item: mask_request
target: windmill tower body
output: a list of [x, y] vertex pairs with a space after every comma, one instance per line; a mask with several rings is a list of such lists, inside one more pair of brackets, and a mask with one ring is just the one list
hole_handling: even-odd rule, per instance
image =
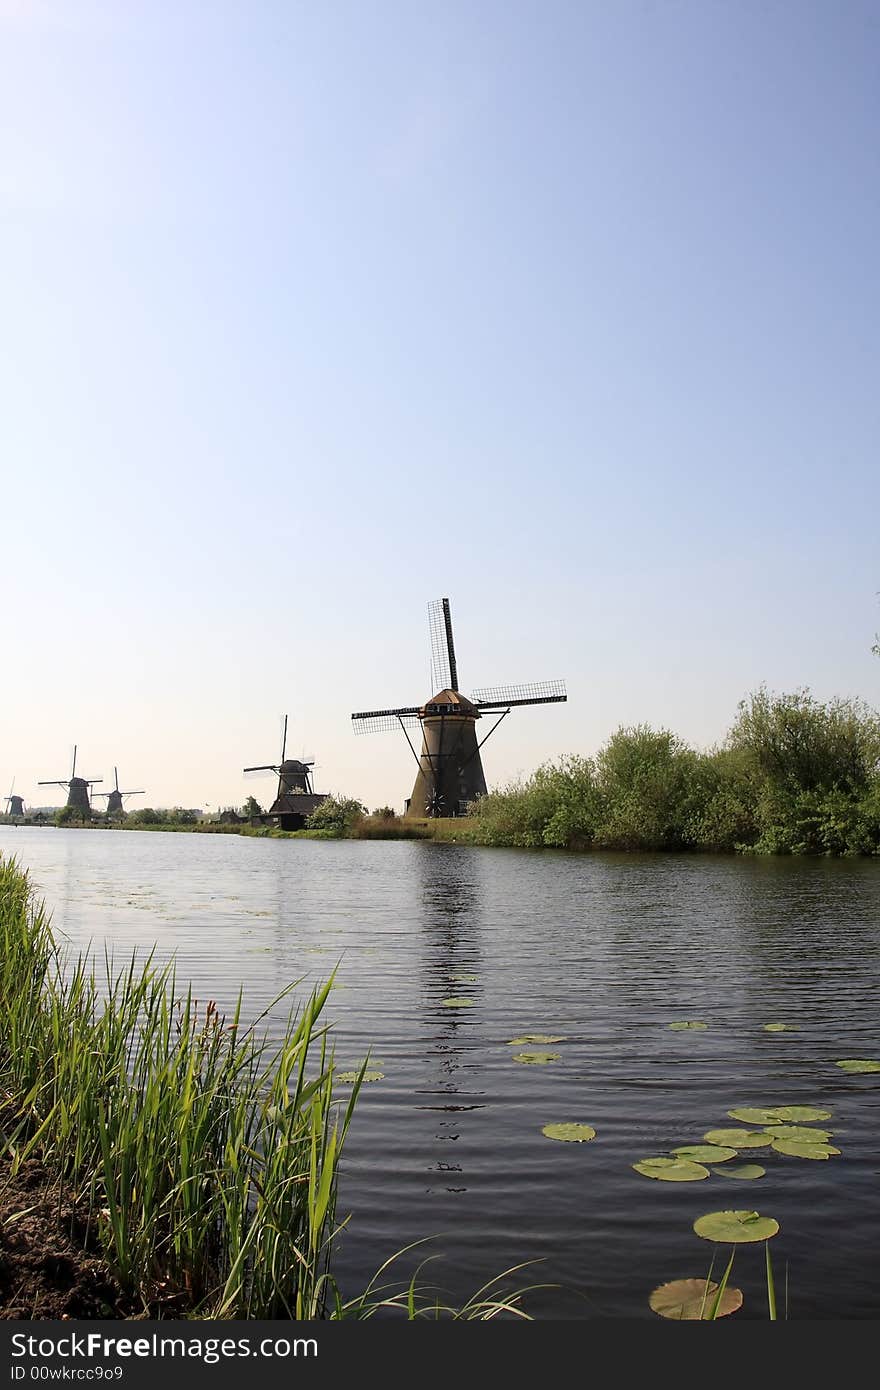
[[11, 795], [7, 798], [8, 806], [8, 814], [12, 817], [25, 817], [25, 812], [23, 798], [17, 795]]
[[422, 744], [417, 775], [405, 814], [409, 818], [432, 816], [457, 816], [466, 813], [467, 804], [488, 793], [479, 749], [476, 721], [482, 717], [475, 705], [458, 692], [447, 689], [436, 693], [420, 713]]
[[[449, 599], [445, 598], [429, 604], [429, 623], [432, 651], [432, 670], [437, 693], [424, 705], [354, 713], [352, 717], [354, 732], [374, 732], [402, 728], [417, 764], [416, 780], [404, 814], [409, 818], [436, 817], [456, 817], [467, 813], [470, 805], [488, 792], [480, 754], [482, 746], [514, 706], [564, 702], [567, 698], [562, 680], [474, 691], [472, 699], [465, 696], [459, 690]], [[478, 721], [490, 714], [496, 719], [485, 734], [478, 733]], [[419, 730], [422, 751], [417, 755], [408, 730]]]
[[78, 777], [72, 777], [69, 782], [68, 789], [67, 806], [74, 808], [85, 816], [90, 815], [91, 809], [89, 790], [89, 784], [85, 779]]

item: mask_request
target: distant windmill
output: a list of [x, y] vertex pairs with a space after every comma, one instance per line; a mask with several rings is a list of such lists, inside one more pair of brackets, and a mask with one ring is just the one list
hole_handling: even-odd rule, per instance
[[23, 798], [20, 796], [13, 795], [15, 782], [14, 777], [9, 794], [5, 799], [7, 806], [7, 814], [11, 817], [25, 817], [25, 812]]
[[114, 765], [114, 773], [115, 785], [114, 790], [108, 793], [96, 793], [96, 797], [108, 797], [107, 815], [126, 815], [123, 803], [123, 797], [145, 794], [143, 790], [122, 792], [119, 788], [118, 779], [118, 770]]
[[[469, 803], [486, 794], [487, 789], [479, 750], [514, 706], [565, 702], [567, 697], [562, 680], [475, 690], [470, 700], [459, 692], [449, 599], [445, 598], [429, 603], [429, 624], [432, 653], [432, 678], [438, 692], [424, 705], [355, 713], [351, 716], [355, 733], [403, 729], [419, 770], [405, 814], [409, 817], [457, 816], [465, 814]], [[499, 715], [484, 737], [478, 740], [476, 722], [485, 715]], [[421, 727], [422, 751], [417, 755], [407, 730]]]
[[90, 816], [91, 812], [90, 797], [90, 788], [104, 779], [85, 779], [81, 777], [77, 777], [75, 772], [76, 762], [77, 746], [74, 744], [71, 777], [65, 780], [41, 781], [37, 785], [56, 785], [68, 787], [67, 806], [75, 809], [85, 816]]
[[273, 772], [279, 777], [275, 801], [267, 813], [268, 817], [277, 818], [282, 829], [300, 829], [306, 819], [326, 798], [326, 794], [315, 794], [310, 769], [314, 767], [314, 759], [286, 759], [288, 716], [284, 715], [281, 754], [279, 763], [243, 768], [244, 774]]

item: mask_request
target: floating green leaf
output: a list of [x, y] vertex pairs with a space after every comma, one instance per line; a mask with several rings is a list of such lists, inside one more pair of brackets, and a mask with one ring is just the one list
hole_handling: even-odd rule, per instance
[[541, 1065], [562, 1059], [560, 1054], [553, 1052], [523, 1052], [521, 1053], [513, 1054], [512, 1059], [515, 1062], [532, 1065]]
[[789, 1122], [802, 1123], [832, 1119], [832, 1112], [809, 1106], [792, 1105], [780, 1107], [776, 1112], [779, 1120]]
[[779, 1224], [775, 1219], [761, 1216], [756, 1211], [734, 1210], [711, 1213], [698, 1218], [692, 1226], [698, 1236], [719, 1243], [749, 1243], [763, 1241], [773, 1237], [779, 1230]]
[[664, 1157], [654, 1157], [632, 1164], [634, 1170], [648, 1177], [666, 1181], [683, 1182], [701, 1180], [709, 1177], [709, 1170], [699, 1163], [681, 1159]]
[[771, 1136], [765, 1133], [737, 1128], [711, 1130], [703, 1136], [707, 1143], [720, 1145], [724, 1147], [732, 1147], [738, 1150], [770, 1146]]
[[743, 1107], [730, 1110], [726, 1113], [732, 1118], [737, 1119], [748, 1125], [766, 1125], [774, 1123], [784, 1118], [780, 1110], [776, 1109], [753, 1107]]
[[455, 981], [471, 983], [478, 982], [479, 978], [478, 975], [462, 973], [453, 973], [449, 978]]
[[859, 1059], [846, 1059], [835, 1062], [835, 1064], [844, 1071], [853, 1074], [860, 1074], [880, 1072], [880, 1061]]
[[831, 1137], [831, 1131], [810, 1128], [805, 1126], [785, 1125], [767, 1125], [766, 1132], [778, 1138], [797, 1143], [817, 1144], [827, 1144]]
[[384, 1073], [378, 1070], [366, 1070], [361, 1077], [360, 1071], [355, 1070], [335, 1073], [335, 1080], [342, 1083], [349, 1084], [355, 1083], [359, 1078], [364, 1082], [372, 1082], [380, 1080], [384, 1078]]
[[472, 1007], [474, 1002], [472, 999], [463, 997], [450, 997], [441, 1001], [442, 1007], [455, 1008]]
[[743, 1164], [733, 1164], [713, 1169], [713, 1172], [717, 1175], [728, 1178], [747, 1180], [755, 1180], [764, 1176], [766, 1172], [765, 1168], [758, 1164], [747, 1163]]
[[687, 1020], [685, 1021], [676, 1021], [668, 1024], [669, 1029], [674, 1031], [697, 1030], [708, 1028], [705, 1022], [693, 1020]]
[[673, 1149], [672, 1153], [680, 1158], [705, 1163], [722, 1163], [737, 1156], [735, 1149], [717, 1145], [707, 1144], [684, 1145]]
[[778, 1138], [772, 1143], [772, 1148], [780, 1153], [791, 1156], [812, 1159], [826, 1159], [840, 1154], [842, 1150], [826, 1143], [809, 1143], [782, 1138]]
[[797, 1026], [780, 1022], [774, 1022], [763, 1025], [763, 1030], [772, 1033], [778, 1033], [786, 1031], [795, 1031]]
[[582, 1123], [572, 1122], [549, 1123], [542, 1128], [542, 1133], [549, 1138], [566, 1142], [588, 1142], [596, 1137], [596, 1131], [590, 1126]]
[[513, 1045], [515, 1046], [533, 1044], [551, 1044], [558, 1043], [565, 1040], [564, 1036], [560, 1035], [536, 1034], [526, 1034], [508, 1041], [508, 1045]]
[[717, 1309], [713, 1310], [719, 1286], [703, 1278], [674, 1280], [653, 1290], [649, 1298], [649, 1306], [659, 1316], [674, 1320], [710, 1320], [714, 1317], [726, 1316], [736, 1311], [742, 1306], [743, 1296], [741, 1291], [728, 1285], [719, 1300]]

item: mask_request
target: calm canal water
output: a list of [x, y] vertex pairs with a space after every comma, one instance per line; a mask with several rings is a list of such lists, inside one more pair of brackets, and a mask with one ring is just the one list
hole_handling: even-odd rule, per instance
[[[338, 964], [339, 985], [329, 1005], [338, 1062], [355, 1067], [371, 1047], [385, 1078], [364, 1087], [347, 1147], [339, 1211], [352, 1213], [336, 1269], [346, 1294], [362, 1287], [386, 1257], [415, 1239], [434, 1237], [419, 1253], [439, 1256], [424, 1274], [455, 1302], [510, 1265], [536, 1260], [515, 1282], [553, 1284], [529, 1300], [537, 1317], [646, 1317], [650, 1289], [669, 1279], [705, 1274], [713, 1249], [691, 1231], [695, 1217], [722, 1208], [754, 1208], [777, 1219], [783, 1229], [771, 1246], [780, 1287], [787, 1263], [791, 1317], [880, 1318], [880, 1075], [845, 1076], [834, 1059], [880, 1056], [880, 863], [538, 853], [413, 843], [274, 841], [235, 837], [0, 828], [0, 849], [18, 854], [54, 912], [54, 925], [77, 947], [110, 945], [118, 958], [155, 944], [202, 997], [229, 1007], [242, 986], [252, 1016], [292, 979], [318, 983]], [[798, 1103], [825, 1106], [843, 1156], [820, 1163], [763, 1151], [744, 1154], [768, 1169], [759, 1181], [654, 1182], [629, 1165], [732, 1124], [732, 1107]], [[741, 1317], [764, 1317], [762, 1246], [740, 1248], [733, 1279], [747, 1294]], [[509, 1040], [527, 1032], [564, 1035], [548, 1065], [517, 1064]], [[553, 1143], [540, 1133], [544, 1123], [585, 1121], [598, 1131], [590, 1144]], [[670, 1031], [671, 1020], [705, 1020], [706, 1030]], [[787, 1033], [764, 1032], [770, 1021], [794, 1025]], [[470, 1007], [446, 1008], [448, 997], [470, 998]]]

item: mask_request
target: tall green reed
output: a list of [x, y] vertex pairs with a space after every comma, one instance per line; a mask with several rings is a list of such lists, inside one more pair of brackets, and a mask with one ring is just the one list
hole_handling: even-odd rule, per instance
[[145, 1309], [193, 1312], [208, 1318], [327, 1317], [336, 1302], [329, 1261], [335, 1233], [339, 1157], [360, 1088], [355, 1084], [344, 1107], [333, 1100], [333, 1060], [321, 1017], [333, 980], [314, 991], [298, 1009], [291, 1006], [280, 1041], [272, 1042], [254, 1026], [242, 1025], [241, 998], [229, 1019], [178, 989], [174, 969], [134, 957], [120, 969], [105, 955], [102, 973], [84, 956], [69, 960], [56, 945], [44, 907], [34, 900], [26, 875], [13, 860], [0, 858], [0, 1118], [2, 1141], [15, 1169], [32, 1156], [67, 1183], [86, 1209], [109, 1262], [126, 1291], [140, 1296]]

